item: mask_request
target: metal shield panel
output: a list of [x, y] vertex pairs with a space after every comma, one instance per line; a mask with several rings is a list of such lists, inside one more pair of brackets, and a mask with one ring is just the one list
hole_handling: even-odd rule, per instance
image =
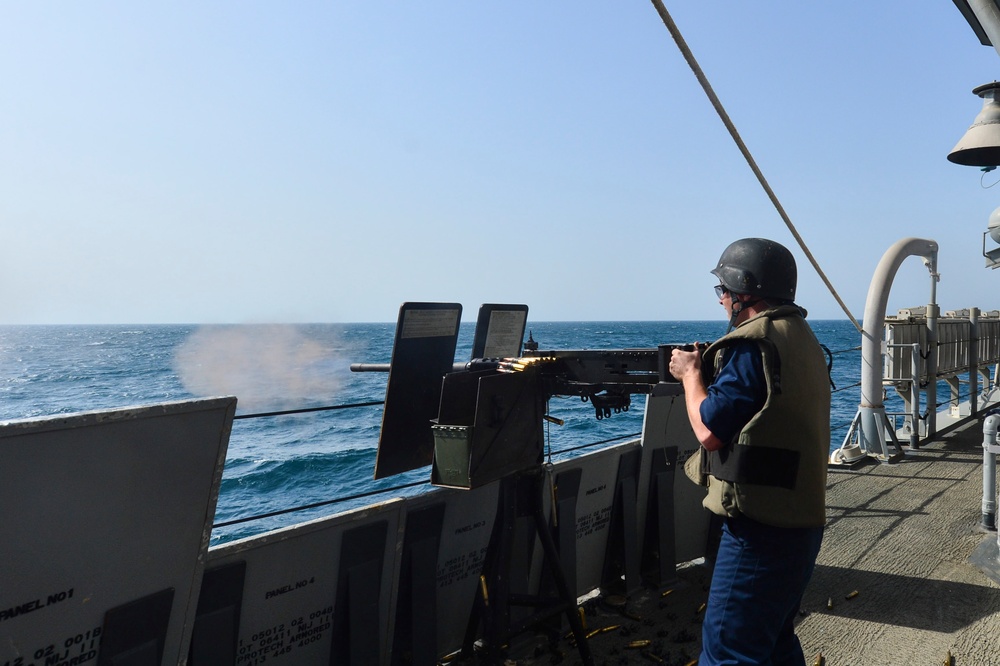
[[473, 342], [471, 359], [515, 357], [520, 355], [529, 306], [521, 304], [483, 304], [479, 311]]
[[[306, 666], [336, 663], [385, 663], [390, 627], [399, 547], [402, 500], [391, 501], [305, 523], [216, 547], [209, 551], [210, 568], [245, 561], [245, 575], [237, 645], [237, 662], [240, 666], [271, 665]], [[350, 636], [350, 617], [366, 623], [364, 636]], [[382, 654], [353, 660], [347, 655], [373, 649], [382, 649]]]
[[559, 474], [572, 469], [579, 469], [581, 473], [579, 491], [576, 502], [576, 592], [579, 597], [598, 588], [601, 584], [615, 494], [620, 458], [625, 453], [639, 447], [638, 442], [634, 441], [559, 463], [555, 465], [554, 473]]
[[445, 509], [441, 532], [441, 544], [437, 559], [437, 645], [442, 655], [461, 649], [496, 515], [499, 484], [493, 483], [471, 490], [444, 490], [407, 501], [408, 510], [416, 510], [430, 502], [445, 502]]
[[0, 587], [0, 663], [84, 663], [98, 657], [106, 612], [165, 590], [173, 590], [168, 624], [162, 637], [164, 663], [178, 663], [186, 653], [236, 399], [220, 398], [1, 423], [0, 432], [0, 560], [3, 564], [3, 583]]
[[[648, 506], [653, 450], [664, 447], [676, 447], [678, 452], [673, 502], [676, 547], [675, 556], [678, 564], [705, 556], [709, 527], [710, 514], [701, 504], [706, 492], [704, 488], [693, 483], [683, 473], [684, 463], [700, 446], [694, 435], [687, 417], [683, 394], [674, 387], [669, 387], [675, 394], [652, 395], [648, 397], [642, 435], [643, 456], [640, 471], [637, 511], [639, 526], [645, 525]], [[648, 536], [641, 529], [639, 535], [641, 550]]]
[[379, 479], [431, 464], [434, 444], [430, 423], [438, 414], [443, 376], [452, 370], [457, 342], [462, 306], [456, 303], [404, 303], [399, 310], [376, 461], [375, 478]]

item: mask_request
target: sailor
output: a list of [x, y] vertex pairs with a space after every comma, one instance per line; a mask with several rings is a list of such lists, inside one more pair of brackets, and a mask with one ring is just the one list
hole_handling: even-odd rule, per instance
[[803, 665], [806, 661], [792, 625], [819, 552], [825, 521], [826, 466], [829, 448], [830, 383], [825, 354], [805, 319], [806, 311], [794, 304], [797, 274], [794, 258], [786, 247], [767, 239], [745, 238], [728, 245], [713, 272], [719, 281], [715, 291], [730, 320], [727, 334], [706, 348], [699, 346], [693, 351], [673, 350], [669, 370], [683, 385], [688, 418], [701, 447], [684, 465], [689, 477], [708, 489], [703, 505], [722, 518], [723, 527], [703, 624], [701, 666], [723, 664]]

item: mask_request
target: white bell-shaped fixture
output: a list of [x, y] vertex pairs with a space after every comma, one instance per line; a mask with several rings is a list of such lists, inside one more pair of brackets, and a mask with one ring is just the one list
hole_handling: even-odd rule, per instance
[[979, 167], [995, 167], [1000, 165], [1000, 100], [1000, 82], [994, 82], [974, 88], [973, 93], [983, 98], [983, 107], [972, 124], [948, 156], [948, 160], [956, 164]]

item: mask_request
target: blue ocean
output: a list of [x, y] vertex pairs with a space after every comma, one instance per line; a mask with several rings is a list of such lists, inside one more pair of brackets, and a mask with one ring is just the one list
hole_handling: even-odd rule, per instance
[[[0, 326], [0, 382], [4, 421], [216, 395], [237, 395], [239, 402], [229, 447], [212, 540], [215, 545], [397, 495], [424, 492], [428, 489], [429, 467], [377, 481], [373, 479], [387, 373], [351, 373], [351, 363], [388, 363], [391, 359], [395, 323], [354, 324], [192, 326], [178, 325], [50, 326]], [[725, 333], [725, 322], [529, 322], [527, 327], [542, 349], [606, 349], [651, 348], [661, 344], [714, 340]], [[576, 397], [552, 398], [548, 412], [566, 423], [562, 426], [546, 425], [547, 448], [554, 460], [586, 445], [634, 439], [641, 432], [644, 396], [634, 396], [631, 410], [597, 421], [592, 406]], [[831, 449], [841, 445], [860, 400], [860, 335], [849, 321], [811, 321], [818, 338], [834, 353]], [[474, 323], [462, 324], [456, 360], [468, 360], [471, 351]], [[293, 414], [267, 415], [274, 412], [333, 407]]]

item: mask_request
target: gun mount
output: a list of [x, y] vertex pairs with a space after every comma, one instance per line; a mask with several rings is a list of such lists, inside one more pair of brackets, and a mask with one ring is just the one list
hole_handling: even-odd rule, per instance
[[668, 344], [646, 349], [597, 350], [539, 350], [531, 338], [521, 351], [528, 306], [487, 304], [480, 309], [470, 362], [454, 362], [461, 308], [461, 304], [433, 303], [404, 303], [400, 310], [391, 364], [352, 364], [355, 372], [388, 371], [389, 375], [374, 478], [381, 478], [432, 464], [431, 483], [448, 487], [473, 488], [542, 463], [544, 420], [559, 421], [548, 416], [546, 406], [552, 396], [577, 396], [593, 405], [598, 420], [629, 410], [632, 394], [649, 394], [658, 386], [678, 383], [667, 371], [671, 350], [680, 347], [691, 349], [689, 345]]

